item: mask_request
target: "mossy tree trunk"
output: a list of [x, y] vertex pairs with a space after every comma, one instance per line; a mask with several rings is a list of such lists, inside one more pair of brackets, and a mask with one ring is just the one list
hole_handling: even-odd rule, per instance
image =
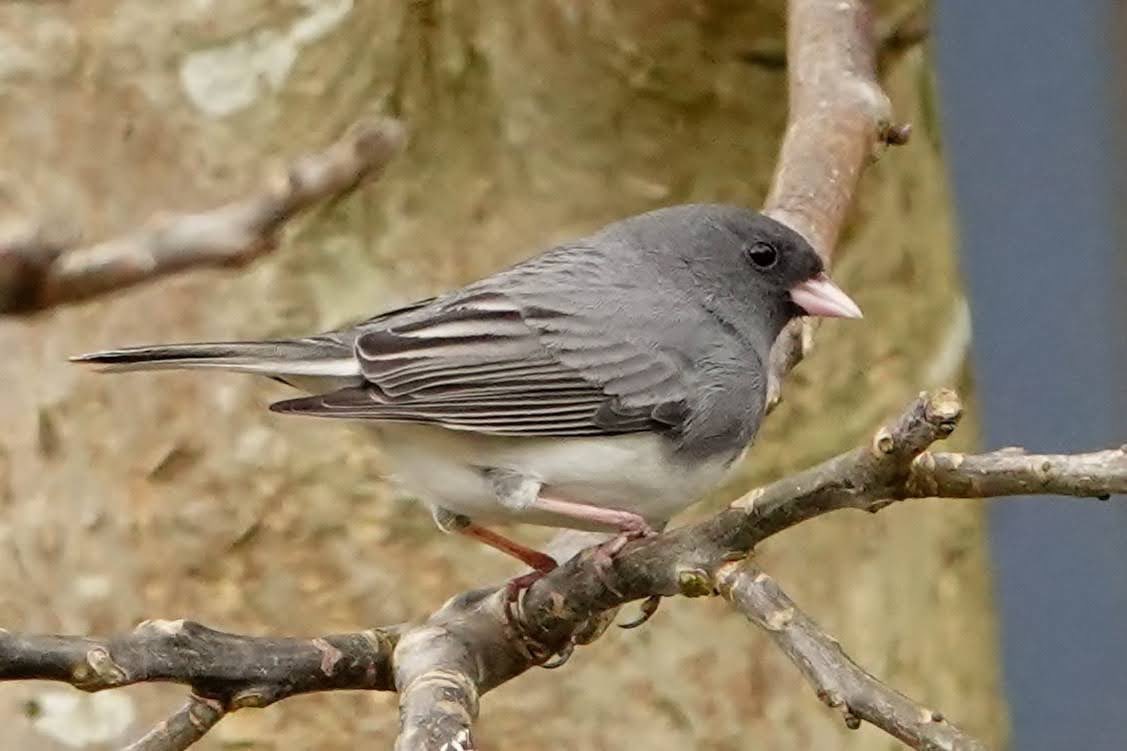
[[[298, 334], [326, 327], [470, 280], [548, 244], [657, 205], [691, 201], [762, 202], [785, 116], [785, 75], [741, 60], [747, 48], [781, 43], [783, 12], [780, 2], [479, 2], [310, 0], [86, 0], [80, 3], [16, 3], [0, 7], [0, 207], [6, 216], [77, 226], [90, 240], [124, 230], [160, 210], [202, 208], [235, 196], [258, 181], [272, 159], [320, 146], [365, 111], [394, 112], [408, 122], [412, 143], [381, 181], [310, 215], [279, 251], [242, 273], [200, 272], [28, 320], [0, 322], [0, 460], [0, 626], [21, 630], [107, 633], [127, 629], [143, 618], [186, 616], [228, 630], [313, 634], [390, 623], [422, 615], [450, 594], [510, 574], [507, 560], [434, 530], [428, 515], [387, 485], [378, 447], [341, 425], [279, 419], [263, 409], [284, 387], [237, 376], [150, 374], [100, 378], [67, 366], [66, 355], [114, 344]], [[824, 324], [813, 356], [790, 377], [787, 396], [750, 456], [740, 487], [810, 463], [848, 445], [924, 386], [960, 377], [962, 322], [943, 169], [930, 112], [927, 56], [915, 48], [890, 65], [885, 83], [900, 116], [917, 124], [914, 141], [869, 170], [835, 275], [868, 314], [863, 324]], [[769, 643], [720, 602], [670, 601], [642, 632], [611, 633], [561, 671], [527, 674], [486, 697], [479, 733], [490, 748], [895, 748], [872, 729], [849, 735]], [[874, 517], [844, 514], [811, 523], [771, 541], [760, 554], [761, 563], [869, 669], [989, 739], [999, 739], [1002, 726], [979, 509], [969, 504], [907, 504]], [[179, 703], [179, 689], [142, 686], [68, 705], [65, 687], [0, 686], [0, 710], [13, 748], [64, 748], [64, 738], [115, 747]], [[396, 728], [395, 697], [351, 694], [300, 698], [227, 718], [202, 748], [389, 747]], [[886, 2], [884, 12], [902, 11], [909, 2]]]

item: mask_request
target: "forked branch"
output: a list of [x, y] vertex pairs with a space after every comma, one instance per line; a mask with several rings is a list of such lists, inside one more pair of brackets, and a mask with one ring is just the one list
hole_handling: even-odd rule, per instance
[[985, 751], [985, 746], [948, 722], [940, 712], [924, 707], [886, 685], [859, 666], [844, 652], [839, 643], [798, 607], [781, 589], [773, 579], [748, 562], [724, 566], [716, 577], [721, 594], [754, 623], [766, 631], [777, 646], [795, 665], [815, 690], [819, 699], [828, 706], [840, 711], [847, 726], [855, 730], [863, 720], [870, 723], [915, 749], [930, 751]]
[[265, 705], [301, 692], [343, 689], [399, 690], [402, 727], [398, 751], [473, 749], [470, 731], [482, 694], [542, 663], [551, 655], [599, 637], [615, 607], [653, 595], [705, 596], [721, 592], [754, 621], [763, 624], [830, 704], [841, 709], [850, 725], [867, 720], [917, 749], [981, 749], [982, 745], [931, 709], [910, 701], [858, 667], [769, 578], [742, 562], [760, 541], [809, 519], [844, 508], [876, 511], [896, 501], [940, 494], [962, 499], [986, 490], [995, 495], [1063, 494], [1101, 498], [1127, 492], [1127, 448], [1073, 455], [1034, 455], [1014, 449], [974, 455], [929, 451], [932, 444], [952, 433], [961, 417], [961, 406], [953, 391], [924, 394], [864, 444], [809, 469], [753, 491], [710, 519], [627, 545], [608, 570], [588, 551], [576, 556], [525, 591], [512, 620], [507, 618], [502, 592], [488, 587], [453, 597], [422, 624], [307, 640], [230, 635], [187, 622], [149, 622], [130, 634], [106, 640], [77, 637], [31, 636], [0, 631], [0, 680], [41, 679], [62, 681], [89, 691], [148, 681], [172, 681], [191, 686], [194, 698], [138, 747], [158, 751], [180, 750], [228, 711]]
[[[397, 751], [469, 751], [481, 695], [557, 654], [599, 637], [615, 607], [654, 595], [704, 596], [721, 592], [769, 633], [826, 700], [843, 711], [850, 726], [865, 719], [918, 749], [981, 749], [981, 745], [937, 714], [892, 690], [860, 668], [767, 577], [742, 561], [760, 541], [811, 518], [845, 508], [876, 510], [898, 500], [934, 496], [1061, 494], [1102, 497], [1127, 491], [1127, 453], [1122, 449], [1075, 456], [1037, 456], [1008, 451], [977, 455], [928, 452], [932, 444], [955, 430], [962, 408], [951, 391], [922, 396], [864, 445], [751, 493], [708, 520], [627, 545], [609, 571], [588, 552], [579, 554], [528, 589], [509, 619], [501, 591], [487, 588], [453, 597], [422, 624], [312, 640], [236, 636], [185, 623], [150, 625], [112, 640], [0, 633], [0, 680], [48, 678], [93, 691], [143, 681], [174, 681], [192, 687], [187, 704], [131, 748], [149, 751], [179, 751], [195, 741], [228, 712], [245, 706], [261, 706], [300, 692], [352, 688], [399, 691], [401, 727]], [[903, 143], [909, 131], [893, 124], [890, 105], [879, 84], [869, 8], [864, 0], [789, 0], [790, 118], [765, 211], [803, 234], [830, 260], [864, 165], [887, 144]], [[322, 181], [293, 178], [279, 191], [211, 212], [152, 225], [116, 241], [69, 253], [57, 246], [38, 256], [25, 249], [0, 249], [0, 312], [26, 312], [116, 289], [187, 266], [240, 263], [269, 248], [280, 222], [331, 189], [308, 190], [310, 184], [342, 190], [379, 168], [399, 137], [386, 130], [362, 149], [346, 138], [338, 153], [340, 170], [313, 171]], [[771, 398], [777, 400], [782, 379], [804, 354], [802, 331], [785, 331], [771, 357]]]

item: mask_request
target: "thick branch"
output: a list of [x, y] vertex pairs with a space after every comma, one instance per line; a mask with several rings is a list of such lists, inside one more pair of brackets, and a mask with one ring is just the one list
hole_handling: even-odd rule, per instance
[[339, 141], [320, 152], [298, 158], [283, 178], [255, 195], [205, 212], [155, 218], [128, 234], [86, 247], [68, 249], [62, 242], [37, 234], [29, 237], [0, 243], [0, 314], [25, 314], [95, 297], [190, 268], [242, 266], [275, 248], [281, 226], [315, 203], [348, 193], [366, 178], [376, 177], [404, 141], [404, 131], [396, 121], [358, 122]]
[[[926, 41], [930, 31], [928, 4], [925, 0], [914, 7], [882, 24], [877, 34], [877, 70], [883, 71], [901, 55]], [[787, 69], [788, 57], [785, 45], [772, 42], [753, 46], [739, 55], [740, 59], [751, 65], [773, 71], [783, 71]]]
[[790, 0], [788, 14], [787, 41], [789, 60], [789, 118], [773, 182], [764, 208], [769, 214], [803, 234], [828, 259], [835, 245], [862, 170], [882, 142], [892, 119], [891, 105], [876, 78], [872, 18], [866, 0], [846, 0], [829, 3], [819, 0]]
[[[627, 545], [608, 570], [589, 549], [527, 589], [509, 621], [501, 592], [490, 588], [453, 597], [423, 625], [309, 639], [288, 639], [236, 636], [185, 622], [148, 622], [129, 634], [109, 640], [0, 633], [0, 680], [43, 679], [63, 681], [90, 691], [144, 681], [171, 681], [189, 685], [204, 704], [189, 704], [154, 734], [173, 735], [167, 728], [205, 727], [210, 717], [207, 700], [224, 710], [264, 705], [300, 692], [340, 689], [399, 690], [403, 728], [398, 751], [434, 751], [473, 747], [469, 731], [482, 694], [545, 661], [550, 654], [596, 639], [616, 606], [652, 595], [703, 596], [720, 590], [744, 592], [733, 583], [733, 561], [742, 561], [758, 542], [815, 516], [846, 508], [876, 511], [894, 501], [940, 494], [948, 496], [1058, 494], [1102, 496], [1127, 491], [1127, 449], [1077, 455], [1029, 455], [1013, 449], [978, 455], [927, 452], [928, 447], [954, 430], [962, 411], [955, 393], [945, 390], [922, 396], [862, 446], [751, 493], [708, 520]], [[753, 576], [746, 593], [780, 612], [791, 607], [780, 592]], [[900, 713], [885, 717], [878, 704], [853, 706], [853, 713], [879, 725], [899, 722]], [[943, 722], [944, 732], [958, 738], [958, 730]]]
[[[448, 603], [425, 625], [405, 635], [395, 652], [395, 673], [397, 689], [400, 693], [400, 714], [402, 730], [395, 746], [396, 751], [469, 751], [473, 748], [471, 724], [478, 714], [479, 680], [475, 647], [481, 641], [465, 639], [471, 634], [444, 627], [441, 620], [449, 610], [459, 614], [461, 608], [468, 606], [473, 613], [472, 593], [469, 598], [464, 596]], [[472, 630], [473, 619], [465, 619], [464, 624]]]
[[[877, 80], [875, 48], [871, 14], [866, 0], [791, 0], [788, 7], [789, 119], [774, 177], [764, 208], [765, 213], [799, 231], [829, 263], [863, 168], [885, 143], [903, 143], [908, 130], [892, 126], [892, 106]], [[809, 331], [804, 337], [802, 322], [793, 322], [776, 342], [771, 353], [768, 403], [778, 402], [783, 376], [800, 361], [811, 342]]]
[[843, 651], [838, 642], [826, 633], [787, 596], [769, 576], [748, 563], [732, 563], [722, 568], [716, 577], [720, 593], [753, 622], [765, 630], [780, 649], [797, 667], [825, 704], [842, 712], [847, 726], [854, 729], [863, 721], [870, 723], [914, 748], [929, 751], [985, 751], [985, 746], [947, 722], [939, 712], [926, 708], [887, 686], [859, 666]]
[[394, 690], [391, 655], [399, 636], [398, 627], [307, 639], [244, 636], [217, 631], [193, 622], [179, 621], [146, 621], [130, 633], [106, 639], [44, 635], [28, 635], [0, 630], [0, 680], [51, 680], [65, 682], [85, 691], [96, 691], [143, 682], [174, 682], [190, 686], [199, 697], [220, 701], [225, 709], [265, 706], [292, 695], [315, 691], [351, 689]]

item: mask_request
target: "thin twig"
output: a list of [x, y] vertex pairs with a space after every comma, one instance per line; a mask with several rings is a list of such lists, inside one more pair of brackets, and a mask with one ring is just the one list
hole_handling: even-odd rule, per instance
[[227, 714], [227, 710], [221, 702], [191, 694], [185, 704], [167, 719], [159, 723], [141, 738], [126, 747], [123, 751], [183, 751], [199, 740]]
[[155, 218], [127, 234], [86, 247], [68, 248], [63, 242], [36, 231], [29, 237], [0, 241], [0, 314], [26, 314], [88, 299], [191, 268], [243, 266], [277, 247], [279, 231], [286, 223], [315, 203], [346, 194], [366, 179], [377, 176], [404, 141], [404, 130], [395, 120], [355, 123], [340, 140], [323, 150], [297, 159], [282, 179], [274, 182], [257, 194], [208, 211]]
[[857, 665], [842, 649], [840, 645], [786, 595], [772, 578], [748, 562], [727, 564], [717, 573], [717, 583], [721, 594], [754, 623], [764, 629], [780, 649], [796, 666], [826, 705], [841, 712], [848, 728], [856, 729], [862, 721], [868, 722], [902, 741], [912, 748], [928, 751], [985, 751], [985, 746], [948, 722], [941, 713], [924, 707], [889, 687]]
[[1107, 499], [1113, 494], [1127, 493], [1127, 445], [1117, 449], [1070, 455], [1031, 455], [1020, 449], [1009, 449], [978, 455], [954, 453], [923, 453], [913, 464], [905, 489], [908, 497], [974, 498], [1042, 494]]

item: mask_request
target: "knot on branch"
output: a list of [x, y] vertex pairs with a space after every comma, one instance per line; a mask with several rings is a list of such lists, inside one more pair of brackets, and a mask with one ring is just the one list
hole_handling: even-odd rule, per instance
[[928, 421], [935, 425], [940, 432], [950, 434], [956, 426], [962, 415], [962, 407], [960, 399], [954, 390], [947, 388], [942, 388], [930, 394], [920, 393], [925, 400], [925, 411]]
[[[863, 73], [841, 76], [840, 81], [835, 83], [832, 102], [832, 107], [852, 116], [860, 115], [877, 126], [878, 135], [888, 128], [893, 116], [892, 103], [878, 81], [867, 71]], [[836, 113], [827, 113], [831, 117], [837, 117]]]
[[909, 463], [936, 441], [947, 437], [955, 430], [962, 414], [962, 405], [955, 391], [944, 388], [931, 393], [921, 392], [915, 403], [894, 423], [878, 430], [873, 439], [872, 452], [879, 457], [885, 457], [906, 470]]
[[708, 596], [714, 593], [715, 589], [713, 579], [705, 569], [694, 567], [684, 567], [678, 569], [676, 573], [679, 593], [683, 596], [693, 598]]
[[[184, 631], [188, 624], [184, 619], [170, 620], [153, 619], [143, 621], [135, 627], [134, 634], [140, 637], [174, 637]], [[209, 630], [200, 624], [192, 623], [192, 625], [205, 630]]]
[[839, 691], [819, 687], [816, 691], [817, 698], [830, 708], [839, 710], [842, 714], [842, 718], [846, 727], [851, 730], [856, 730], [860, 728], [861, 724], [861, 719], [850, 707], [845, 698]]
[[882, 125], [880, 129], [880, 139], [886, 144], [890, 146], [898, 146], [905, 145], [909, 142], [912, 131], [912, 127], [911, 123], [906, 123], [894, 124], [889, 122]]
[[101, 646], [96, 646], [88, 650], [85, 655], [85, 661], [77, 665], [72, 672], [72, 684], [79, 689], [92, 692], [124, 685], [129, 682], [128, 674], [115, 662], [108, 649]]

